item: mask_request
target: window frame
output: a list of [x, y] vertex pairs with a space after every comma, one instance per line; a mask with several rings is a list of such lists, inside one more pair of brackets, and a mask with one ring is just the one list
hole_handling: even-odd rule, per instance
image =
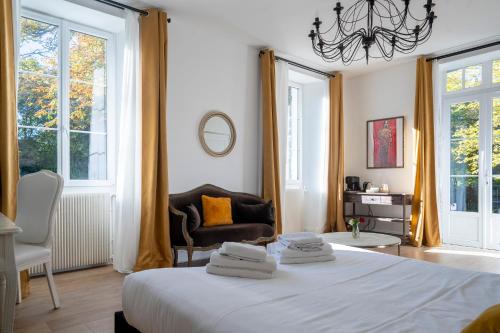
[[[58, 102], [58, 123], [56, 128], [57, 134], [57, 171], [65, 180], [64, 188], [95, 187], [113, 187], [115, 183], [115, 172], [116, 154], [115, 150], [116, 130], [116, 88], [115, 84], [116, 72], [117, 39], [114, 33], [84, 25], [68, 20], [24, 8], [22, 8], [20, 16], [57, 26], [58, 36], [58, 69], [57, 78], [58, 90], [57, 94]], [[69, 70], [69, 44], [71, 31], [79, 32], [106, 39], [106, 163], [106, 180], [79, 180], [70, 178], [70, 137], [69, 114], [69, 87], [70, 83]], [[17, 124], [18, 128], [27, 126]]]
[[[302, 167], [303, 169], [302, 160], [303, 143], [302, 136], [302, 125], [303, 116], [302, 118], [303, 108], [303, 85], [299, 83], [293, 81], [289, 81], [287, 86], [298, 89], [298, 98], [297, 105], [298, 103], [297, 118], [297, 139], [298, 143], [297, 148], [297, 180], [289, 180], [285, 172], [286, 189], [298, 189], [302, 187], [303, 180], [302, 175]], [[287, 129], [289, 120], [287, 115]], [[287, 142], [287, 155], [288, 153], [288, 141]], [[286, 138], [288, 139], [288, 134]], [[286, 165], [285, 168], [286, 171]]]
[[[439, 82], [442, 99], [474, 95], [481, 93], [492, 92], [500, 89], [500, 82], [496, 83], [493, 83], [493, 61], [500, 60], [500, 51], [496, 51], [469, 57], [462, 59], [439, 65]], [[475, 87], [465, 88], [465, 81], [462, 82], [464, 86], [461, 90], [447, 92], [446, 85], [447, 82], [446, 77], [447, 73], [462, 69], [464, 70], [462, 74], [462, 79], [465, 80], [465, 68], [474, 65], [482, 65], [482, 79], [481, 84]]]

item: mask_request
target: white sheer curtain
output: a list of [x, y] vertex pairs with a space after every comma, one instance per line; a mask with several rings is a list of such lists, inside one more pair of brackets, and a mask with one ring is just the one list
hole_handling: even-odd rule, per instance
[[302, 210], [302, 226], [305, 231], [322, 232], [326, 221], [327, 187], [328, 127], [328, 106], [329, 102], [328, 91], [328, 80], [315, 83], [307, 84], [303, 85], [302, 139], [302, 180], [304, 191]]
[[116, 202], [116, 218], [114, 232], [114, 252], [113, 263], [115, 270], [125, 273], [132, 271], [136, 260], [139, 238], [141, 210], [141, 120], [140, 97], [139, 30], [139, 15], [126, 9], [125, 20], [124, 53], [122, 75], [121, 104], [118, 139]]
[[276, 62], [276, 97], [277, 117], [279, 141], [279, 152], [280, 174], [280, 191], [282, 222], [283, 230], [286, 230], [286, 202], [285, 198], [286, 180], [287, 145], [288, 127], [288, 96], [289, 74], [288, 76], [289, 68], [288, 63], [280, 60]]

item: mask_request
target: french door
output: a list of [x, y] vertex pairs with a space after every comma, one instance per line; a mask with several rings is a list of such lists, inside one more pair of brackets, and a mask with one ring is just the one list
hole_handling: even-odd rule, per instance
[[490, 93], [472, 94], [453, 99], [448, 99], [444, 102], [442, 120], [447, 138], [444, 142], [443, 153], [441, 157], [444, 173], [442, 173], [444, 188], [442, 192], [445, 206], [442, 210], [443, 228], [443, 239], [445, 243], [500, 250], [500, 93]]

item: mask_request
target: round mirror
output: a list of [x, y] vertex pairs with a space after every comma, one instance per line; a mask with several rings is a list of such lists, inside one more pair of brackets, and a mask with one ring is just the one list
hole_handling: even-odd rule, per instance
[[225, 114], [221, 112], [208, 112], [203, 118], [200, 123], [199, 130], [199, 138], [202, 146], [205, 151], [212, 156], [219, 157], [227, 155], [233, 149], [236, 138], [236, 134], [234, 126], [230, 118]]

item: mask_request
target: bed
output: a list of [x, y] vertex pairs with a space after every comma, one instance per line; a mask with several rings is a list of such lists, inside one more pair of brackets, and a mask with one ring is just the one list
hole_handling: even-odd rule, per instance
[[149, 270], [132, 274], [125, 278], [123, 291], [123, 313], [127, 323], [142, 333], [169, 332], [181, 333], [186, 332], [309, 332], [458, 332], [487, 308], [500, 302], [500, 275], [455, 269], [421, 261], [342, 246], [334, 245], [337, 260], [333, 262], [296, 265], [280, 265], [274, 279], [266, 280], [253, 280], [218, 276], [207, 274], [204, 267]]

